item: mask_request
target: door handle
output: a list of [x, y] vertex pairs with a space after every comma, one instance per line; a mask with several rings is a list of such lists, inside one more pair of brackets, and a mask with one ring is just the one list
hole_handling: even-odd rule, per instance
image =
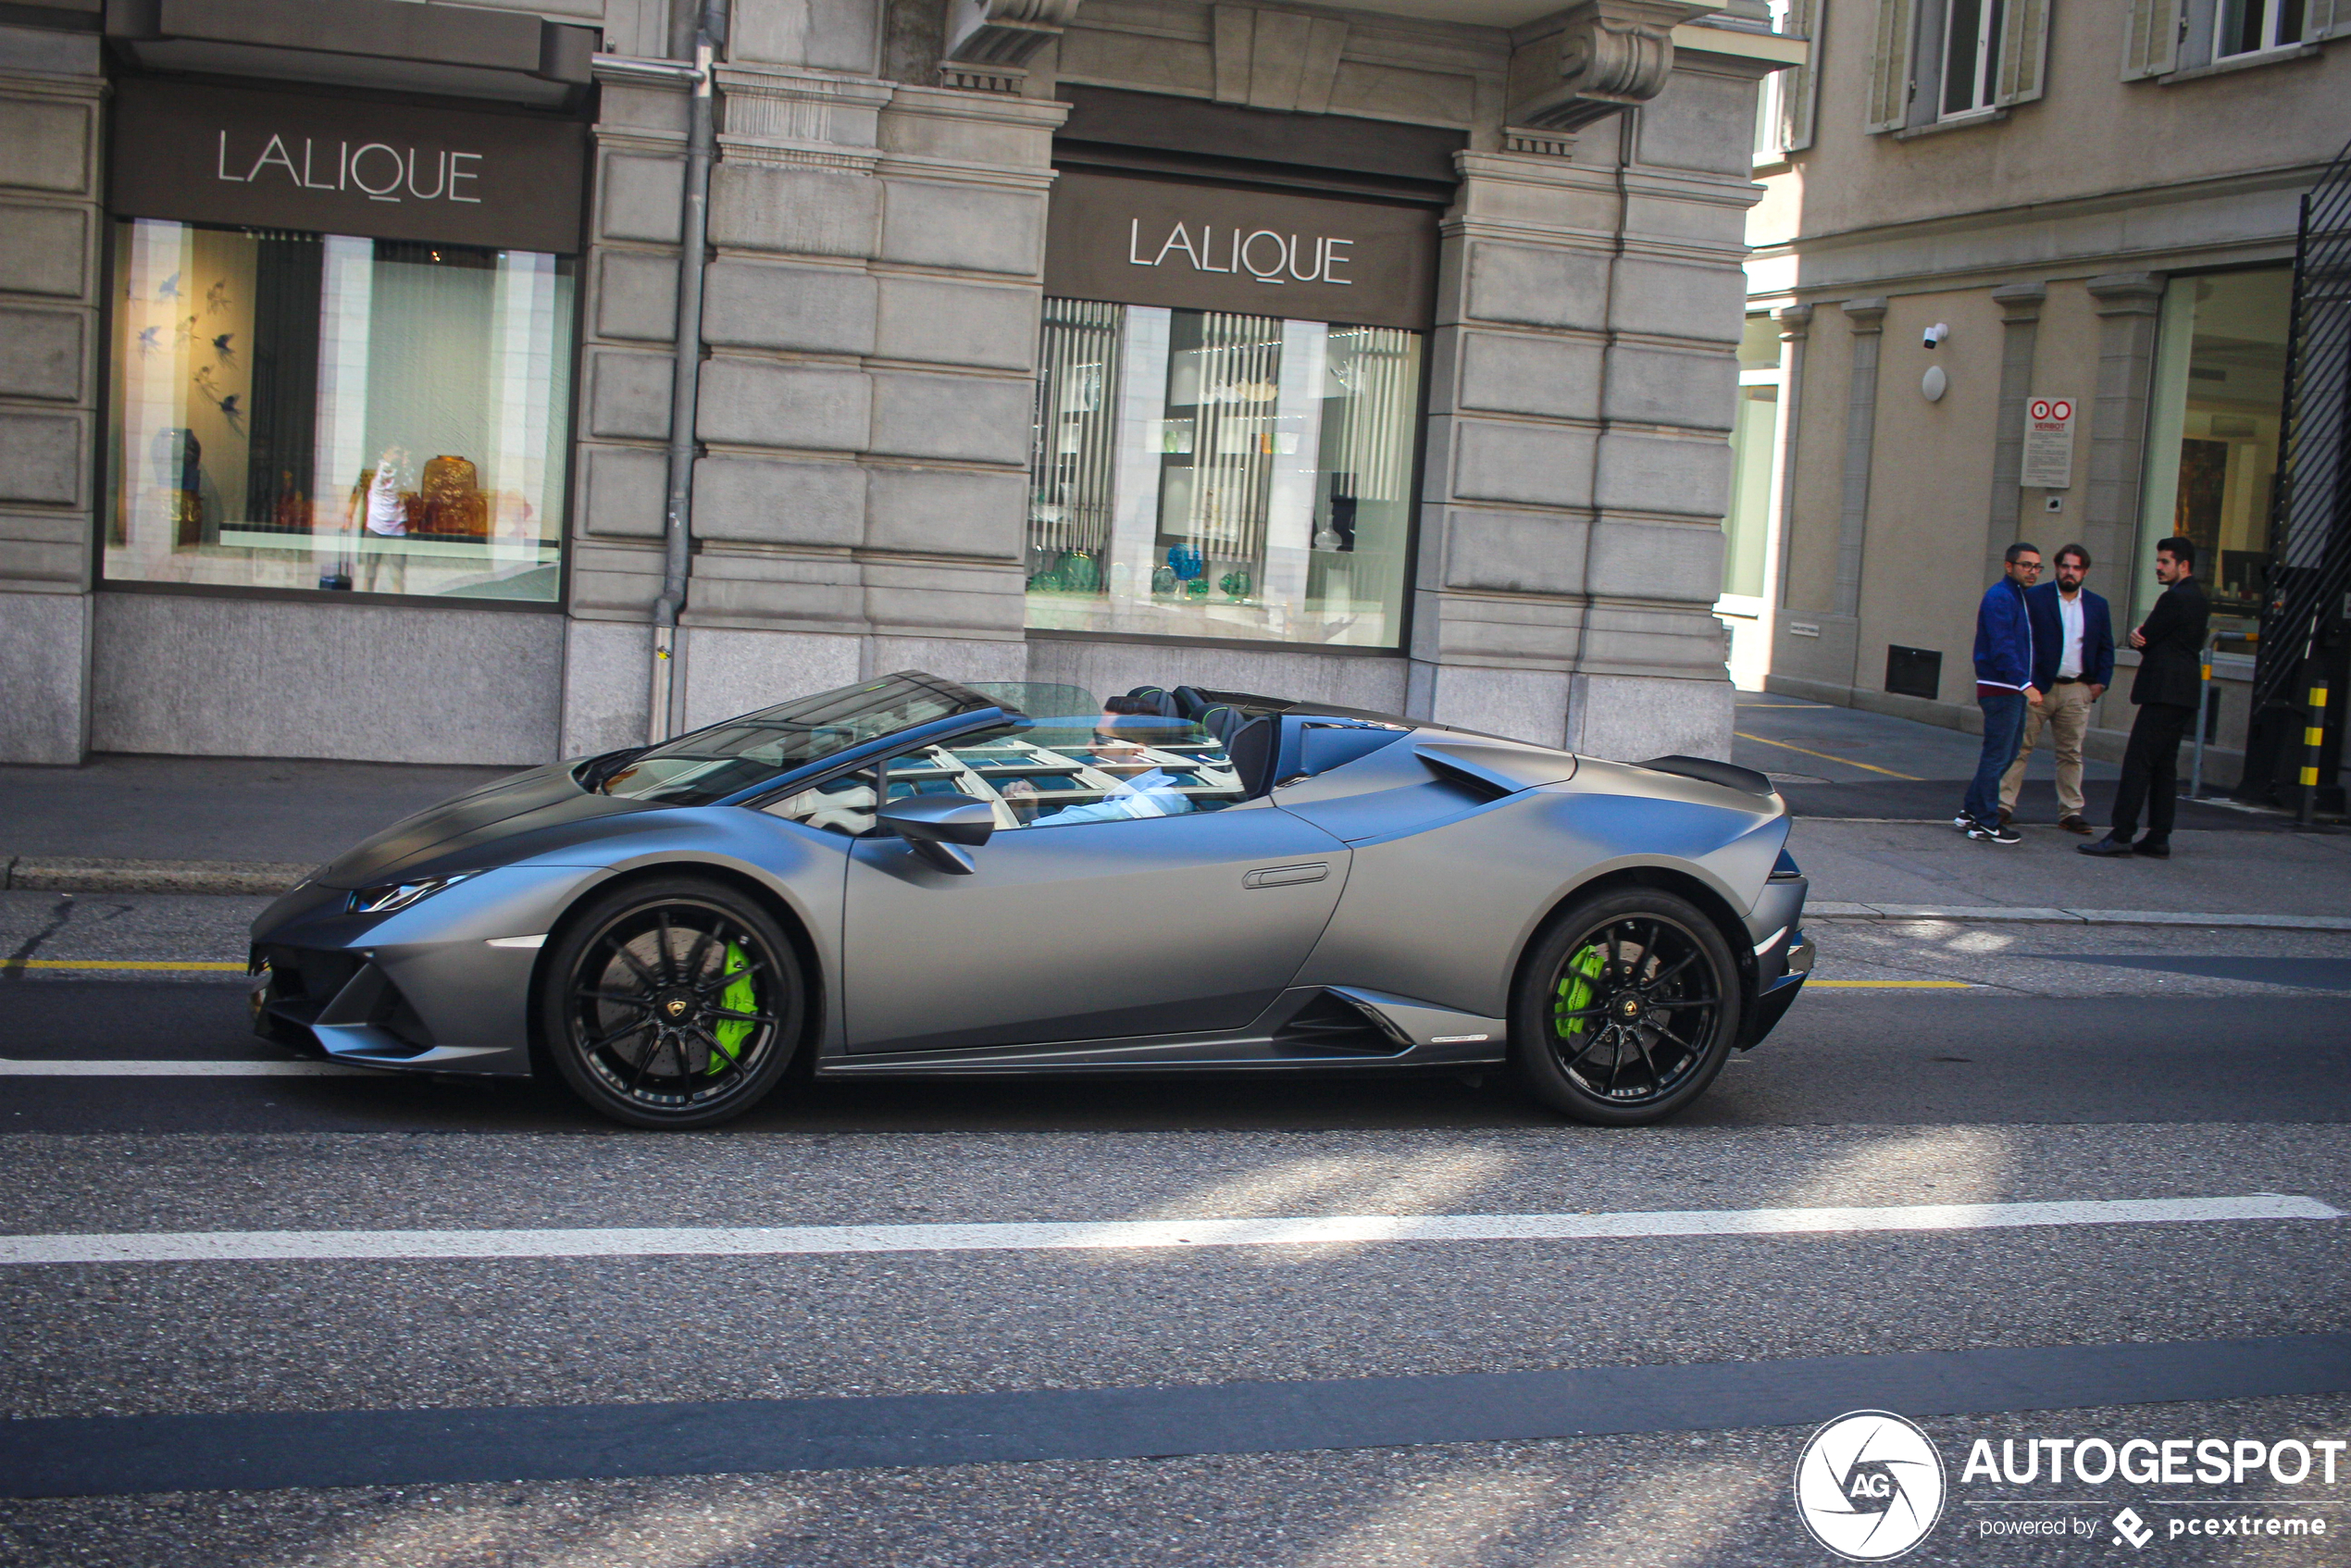
[[1245, 874], [1243, 880], [1244, 888], [1254, 889], [1315, 882], [1325, 879], [1329, 873], [1328, 863], [1317, 862], [1253, 869]]

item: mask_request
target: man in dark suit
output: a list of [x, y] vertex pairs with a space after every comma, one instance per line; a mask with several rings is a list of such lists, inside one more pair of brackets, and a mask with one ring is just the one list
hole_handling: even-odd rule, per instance
[[2034, 657], [2033, 685], [2045, 695], [2042, 703], [2028, 710], [2021, 748], [2000, 784], [2000, 821], [2011, 820], [2030, 756], [2044, 728], [2052, 735], [2057, 758], [2057, 791], [2060, 807], [2059, 828], [2086, 836], [2093, 831], [2084, 815], [2084, 746], [2095, 703], [2112, 680], [2114, 644], [2108, 602], [2083, 585], [2091, 560], [2085, 546], [2069, 542], [2055, 556], [2056, 581], [2029, 588], [2024, 594]]
[[[2201, 694], [2201, 658], [2210, 616], [2206, 596], [2193, 576], [2196, 546], [2184, 538], [2171, 537], [2158, 542], [2155, 572], [2166, 589], [2143, 624], [2128, 637], [2132, 646], [2142, 651], [2142, 662], [2130, 696], [2139, 706], [2127, 747], [2107, 837], [2078, 848], [2083, 853], [2106, 856], [2133, 854], [2167, 859], [2176, 804], [2177, 749], [2196, 718]], [[2143, 803], [2147, 813], [2148, 833], [2134, 845], [2131, 842]]]

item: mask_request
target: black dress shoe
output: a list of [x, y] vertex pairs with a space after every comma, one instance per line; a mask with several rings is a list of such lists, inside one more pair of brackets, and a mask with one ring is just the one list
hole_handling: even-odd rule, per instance
[[2170, 854], [2168, 842], [2142, 840], [2132, 847], [2132, 852], [2138, 855], [2159, 859], [2168, 859]]
[[2107, 857], [2130, 855], [2133, 852], [2133, 846], [2109, 835], [2093, 841], [2076, 846], [2079, 852], [2088, 855]]

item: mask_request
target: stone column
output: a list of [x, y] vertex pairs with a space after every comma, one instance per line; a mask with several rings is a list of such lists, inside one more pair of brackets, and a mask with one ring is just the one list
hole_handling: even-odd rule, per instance
[[[915, 666], [965, 679], [1024, 676], [1022, 545], [1051, 133], [1065, 108], [1005, 92], [945, 89], [873, 76], [876, 37], [862, 0], [745, 0], [737, 6], [732, 63], [719, 68], [719, 153], [712, 181], [690, 574], [681, 626], [690, 727], [877, 672]], [[658, 589], [678, 226], [683, 93], [653, 83], [618, 95], [606, 84], [574, 590], [566, 748], [623, 744], [643, 728], [650, 604]]]
[[602, 67], [588, 254], [582, 270], [586, 302], [568, 543], [571, 601], [566, 648], [561, 753], [571, 755], [642, 743], [648, 720], [653, 604], [661, 591], [668, 430], [687, 114], [687, 84], [674, 73]]
[[1766, 610], [1773, 621], [1770, 645], [1776, 646], [1779, 612], [1785, 609], [1788, 547], [1794, 532], [1790, 520], [1797, 494], [1801, 397], [1804, 393], [1806, 352], [1814, 307], [1808, 304], [1794, 304], [1773, 311], [1782, 345], [1781, 406], [1778, 422], [1782, 445], [1776, 503], [1772, 518], [1773, 534], [1767, 551]]
[[[2026, 405], [2030, 399], [2039, 318], [2047, 293], [2044, 284], [2009, 284], [1993, 289], [1992, 297], [2003, 315], [2001, 376], [1996, 408], [1984, 579], [1987, 583], [2002, 574], [2006, 550], [2021, 536], [2021, 481]], [[2045, 559], [2052, 570], [2046, 580], [2053, 580], [2055, 541], [2044, 541]]]
[[1888, 307], [1885, 298], [1872, 297], [1842, 302], [1852, 334], [1834, 612], [1847, 620], [1858, 616], [1866, 546], [1883, 318]]
[[1411, 708], [1418, 715], [1621, 758], [1680, 752], [1727, 755], [1733, 712], [1717, 600], [1744, 285], [1743, 216], [1755, 196], [1744, 149], [1715, 133], [1723, 115], [1752, 99], [1752, 70], [1703, 54], [1683, 61], [1654, 103], [1574, 137], [1570, 157], [1522, 152], [1461, 154], [1462, 188], [1444, 234], [1412, 647]]
[[2086, 284], [2100, 317], [2099, 356], [2093, 404], [2083, 541], [2096, 561], [2090, 585], [2108, 596], [2119, 619], [2133, 616], [2131, 585], [2137, 581], [2136, 542], [2146, 454], [2149, 390], [2164, 281], [2151, 273], [2096, 276]]
[[98, 300], [102, 212], [99, 201], [101, 81], [97, 36], [0, 27], [0, 689], [9, 695], [0, 734], [0, 762], [73, 765], [84, 759], [91, 722], [91, 653], [93, 616], [93, 454], [101, 350]]

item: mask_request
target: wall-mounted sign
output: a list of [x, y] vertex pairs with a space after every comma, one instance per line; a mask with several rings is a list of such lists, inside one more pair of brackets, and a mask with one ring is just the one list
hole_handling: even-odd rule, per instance
[[1052, 192], [1044, 289], [1055, 296], [1423, 330], [1432, 323], [1437, 213], [1425, 207], [1064, 169]]
[[2075, 407], [2071, 399], [2034, 397], [2027, 404], [2020, 484], [2028, 487], [2062, 490], [2071, 486]]
[[109, 203], [117, 215], [562, 253], [578, 251], [586, 130], [577, 122], [130, 79], [116, 86]]

